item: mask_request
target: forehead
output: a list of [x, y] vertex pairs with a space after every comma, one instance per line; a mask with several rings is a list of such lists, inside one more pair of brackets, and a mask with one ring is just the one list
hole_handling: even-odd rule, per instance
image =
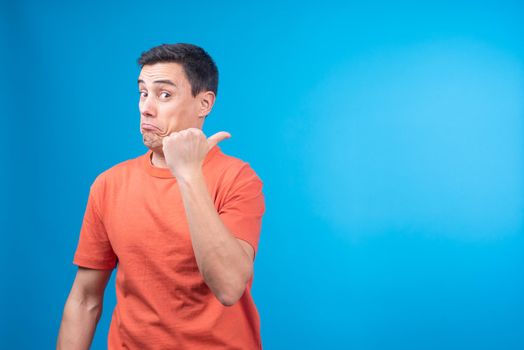
[[139, 76], [139, 80], [143, 80], [147, 84], [151, 83], [156, 80], [171, 80], [177, 84], [181, 84], [188, 83], [184, 70], [181, 64], [173, 62], [169, 62], [165, 63], [158, 63], [150, 65], [144, 65], [141, 70]]

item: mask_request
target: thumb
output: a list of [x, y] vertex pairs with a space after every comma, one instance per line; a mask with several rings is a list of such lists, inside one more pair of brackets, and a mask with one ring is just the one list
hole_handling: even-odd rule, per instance
[[221, 141], [222, 141], [227, 138], [229, 138], [232, 136], [227, 132], [221, 131], [209, 137], [207, 140], [209, 148], [210, 149], [212, 148]]

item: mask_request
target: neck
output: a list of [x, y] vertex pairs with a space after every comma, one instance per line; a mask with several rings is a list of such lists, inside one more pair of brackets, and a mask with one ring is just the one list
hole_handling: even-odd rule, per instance
[[162, 154], [164, 153], [158, 153], [154, 151], [153, 150], [152, 155], [150, 161], [154, 167], [163, 168], [168, 168], [165, 158], [166, 157]]

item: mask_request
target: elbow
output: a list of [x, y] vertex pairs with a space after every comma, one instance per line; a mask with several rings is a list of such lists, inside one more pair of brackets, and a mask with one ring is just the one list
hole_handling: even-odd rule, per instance
[[243, 272], [235, 283], [230, 283], [221, 288], [214, 293], [216, 297], [222, 305], [229, 307], [234, 305], [243, 295], [246, 289], [247, 285], [253, 274], [252, 267]]
[[97, 317], [98, 320], [102, 312], [103, 306], [103, 296], [94, 296], [81, 294], [79, 295], [73, 295], [68, 298], [66, 305], [75, 310], [81, 310]]
[[219, 300], [221, 304], [227, 307], [233, 306], [240, 299], [244, 293], [245, 289], [245, 285], [243, 289], [237, 288], [238, 289], [225, 292], [227, 291], [222, 291], [215, 294], [217, 299]]
[[227, 295], [224, 295], [221, 294], [217, 295], [217, 297], [218, 301], [219, 300], [221, 304], [227, 307], [233, 306], [239, 299], [240, 298], [231, 297]]

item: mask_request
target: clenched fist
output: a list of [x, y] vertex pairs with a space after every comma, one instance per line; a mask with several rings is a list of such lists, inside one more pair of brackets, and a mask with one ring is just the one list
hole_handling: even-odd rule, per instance
[[188, 179], [201, 171], [203, 162], [209, 150], [219, 142], [232, 136], [227, 132], [219, 132], [208, 138], [204, 134], [201, 129], [195, 128], [190, 128], [178, 132], [174, 132], [163, 138], [162, 142], [165, 161], [171, 172], [178, 180]]

